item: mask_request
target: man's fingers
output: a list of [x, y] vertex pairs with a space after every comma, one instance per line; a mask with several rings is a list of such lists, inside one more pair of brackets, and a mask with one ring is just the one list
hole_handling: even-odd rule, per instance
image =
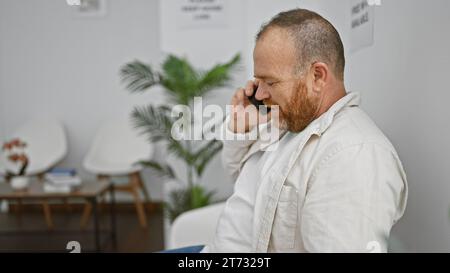
[[238, 104], [242, 105], [244, 104], [245, 96], [245, 90], [242, 88], [240, 88], [237, 93]]
[[252, 96], [255, 90], [255, 85], [254, 81], [251, 81], [251, 80], [247, 82], [245, 89], [245, 95], [248, 97]]
[[238, 88], [232, 98], [231, 103], [233, 105], [248, 105], [249, 103], [248, 97], [252, 96], [253, 94], [256, 90], [258, 85], [257, 81], [255, 81], [249, 80], [246, 85], [245, 88]]
[[238, 88], [232, 98], [231, 104], [234, 105], [243, 105], [244, 95], [244, 89], [242, 88]]
[[238, 88], [235, 92], [231, 100], [232, 109], [232, 119], [230, 120], [229, 127], [233, 132], [247, 132], [253, 128], [258, 124], [259, 117], [259, 112], [256, 107], [249, 101], [248, 97], [252, 96], [255, 91], [258, 84], [253, 81], [248, 81], [245, 88]]

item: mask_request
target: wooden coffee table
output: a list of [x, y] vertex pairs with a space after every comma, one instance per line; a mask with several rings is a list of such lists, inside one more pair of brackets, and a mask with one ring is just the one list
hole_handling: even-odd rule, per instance
[[[14, 190], [9, 183], [0, 183], [0, 200], [15, 200], [21, 202], [31, 200], [37, 200], [42, 202], [46, 221], [50, 229], [46, 231], [54, 233], [58, 230], [54, 230], [48, 201], [54, 199], [60, 200], [62, 199], [66, 200], [75, 198], [80, 199], [85, 199], [92, 205], [94, 225], [93, 231], [95, 246], [95, 251], [97, 252], [101, 251], [99, 213], [98, 209], [99, 198], [103, 196], [109, 192], [110, 196], [110, 229], [108, 230], [110, 241], [111, 239], [114, 248], [116, 248], [116, 229], [115, 204], [114, 187], [112, 183], [105, 180], [93, 182], [85, 182], [79, 187], [67, 193], [54, 193], [44, 191], [44, 184], [42, 180], [33, 179], [27, 189], [23, 190]], [[11, 236], [13, 232], [0, 232], [0, 235], [4, 235]], [[20, 231], [14, 233], [14, 235], [21, 235]], [[70, 231], [63, 230], [65, 231], [59, 231], [65, 233]], [[79, 230], [74, 232], [79, 232]]]

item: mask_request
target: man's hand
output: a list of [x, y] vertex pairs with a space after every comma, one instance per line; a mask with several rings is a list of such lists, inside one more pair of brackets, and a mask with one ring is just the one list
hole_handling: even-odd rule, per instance
[[231, 113], [231, 117], [230, 121], [228, 125], [229, 130], [235, 133], [246, 133], [250, 131], [257, 125], [260, 123], [264, 123], [270, 121], [270, 112], [266, 115], [260, 114], [257, 108], [249, 101], [248, 97], [253, 95], [253, 93], [257, 90], [259, 82], [256, 80], [254, 81], [248, 81], [245, 88], [238, 88], [232, 98], [231, 103], [232, 108]]

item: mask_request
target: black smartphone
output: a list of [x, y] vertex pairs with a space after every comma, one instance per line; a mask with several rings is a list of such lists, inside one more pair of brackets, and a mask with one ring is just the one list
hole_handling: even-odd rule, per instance
[[266, 107], [262, 100], [257, 100], [255, 96], [256, 96], [256, 93], [257, 87], [255, 87], [254, 91], [252, 96], [248, 96], [249, 101], [254, 105], [255, 105], [258, 111], [261, 109], [260, 106], [263, 106], [263, 113], [269, 113], [271, 109], [270, 107]]

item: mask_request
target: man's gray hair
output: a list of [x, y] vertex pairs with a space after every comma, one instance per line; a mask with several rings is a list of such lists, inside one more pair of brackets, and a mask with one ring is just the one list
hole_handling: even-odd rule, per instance
[[299, 65], [296, 72], [302, 72], [315, 62], [323, 62], [330, 66], [336, 77], [343, 81], [344, 77], [345, 63], [344, 49], [342, 41], [339, 34], [333, 25], [328, 21], [317, 13], [304, 9], [295, 9], [279, 13], [267, 23], [263, 24], [256, 37], [256, 41], [260, 40], [268, 30], [275, 28], [281, 28], [287, 30], [294, 40], [298, 56]]

